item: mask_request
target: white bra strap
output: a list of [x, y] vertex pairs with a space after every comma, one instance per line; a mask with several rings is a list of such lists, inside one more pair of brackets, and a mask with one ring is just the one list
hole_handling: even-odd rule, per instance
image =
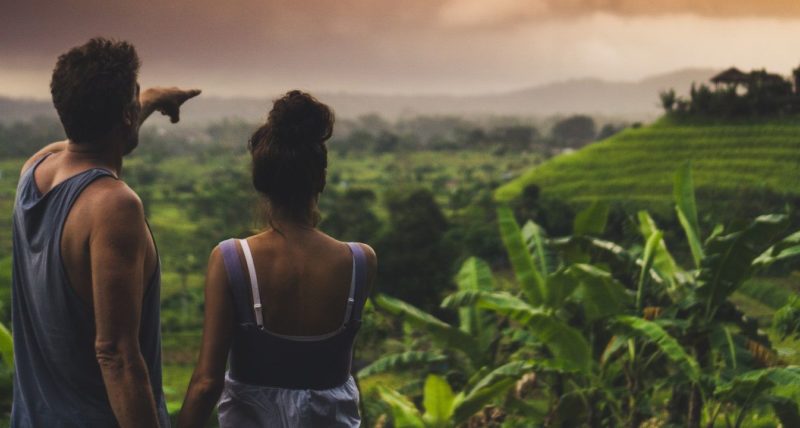
[[263, 328], [263, 324], [262, 307], [258, 285], [258, 282], [255, 269], [251, 251], [249, 246], [246, 240], [239, 240], [245, 257], [249, 275], [253, 302], [253, 306], [256, 323], [259, 328]]
[[343, 323], [345, 325], [349, 323], [352, 312], [353, 309], [356, 285], [356, 261], [355, 254], [353, 254], [353, 263], [351, 281], [348, 299], [346, 304], [346, 308], [345, 315]]

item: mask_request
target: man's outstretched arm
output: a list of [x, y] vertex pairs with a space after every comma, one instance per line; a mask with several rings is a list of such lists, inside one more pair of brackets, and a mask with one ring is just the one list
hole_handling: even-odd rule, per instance
[[152, 87], [142, 92], [139, 97], [141, 108], [139, 115], [139, 122], [140, 126], [154, 111], [158, 111], [162, 114], [170, 117], [171, 123], [177, 123], [180, 118], [180, 108], [184, 102], [200, 94], [201, 90], [197, 89], [185, 90], [174, 87]]
[[154, 398], [147, 367], [141, 353], [139, 342], [139, 331], [144, 291], [144, 269], [146, 252], [149, 241], [141, 202], [135, 194], [121, 182], [109, 182], [104, 190], [102, 209], [94, 210], [98, 214], [93, 218], [89, 246], [91, 261], [93, 300], [96, 327], [95, 350], [112, 409], [121, 427], [159, 427]]

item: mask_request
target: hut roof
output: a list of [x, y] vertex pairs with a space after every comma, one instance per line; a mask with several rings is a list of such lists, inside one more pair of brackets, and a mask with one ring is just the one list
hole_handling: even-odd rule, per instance
[[721, 83], [732, 83], [736, 84], [749, 82], [750, 78], [749, 74], [743, 72], [736, 67], [732, 67], [718, 74], [710, 79], [712, 83], [718, 84]]

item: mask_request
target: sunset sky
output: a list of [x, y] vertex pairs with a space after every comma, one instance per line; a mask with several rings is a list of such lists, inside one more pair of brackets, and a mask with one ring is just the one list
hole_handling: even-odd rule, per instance
[[0, 0], [0, 95], [47, 98], [50, 72], [58, 54], [96, 34], [134, 41], [143, 61], [142, 85], [162, 84], [200, 87], [212, 95], [269, 96], [291, 87], [330, 92], [339, 91], [396, 94], [446, 93], [457, 94], [505, 91], [548, 82], [587, 77], [627, 81], [687, 67], [765, 67], [787, 75], [800, 61], [800, 0], [403, 0], [236, 0], [220, 1], [200, 0], [146, 1], [86, 0], [43, 1]]

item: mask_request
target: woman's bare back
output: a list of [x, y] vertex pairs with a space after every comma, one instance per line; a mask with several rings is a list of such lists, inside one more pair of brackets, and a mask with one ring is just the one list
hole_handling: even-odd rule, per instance
[[[261, 298], [263, 318], [265, 329], [276, 334], [298, 336], [314, 336], [329, 333], [339, 328], [343, 322], [353, 271], [353, 256], [347, 245], [317, 230], [289, 227], [279, 232], [273, 229], [247, 238], [253, 257]], [[369, 276], [373, 277], [375, 269], [375, 255], [371, 248], [361, 243], [367, 257]], [[243, 254], [238, 247], [243, 270], [247, 272]]]

